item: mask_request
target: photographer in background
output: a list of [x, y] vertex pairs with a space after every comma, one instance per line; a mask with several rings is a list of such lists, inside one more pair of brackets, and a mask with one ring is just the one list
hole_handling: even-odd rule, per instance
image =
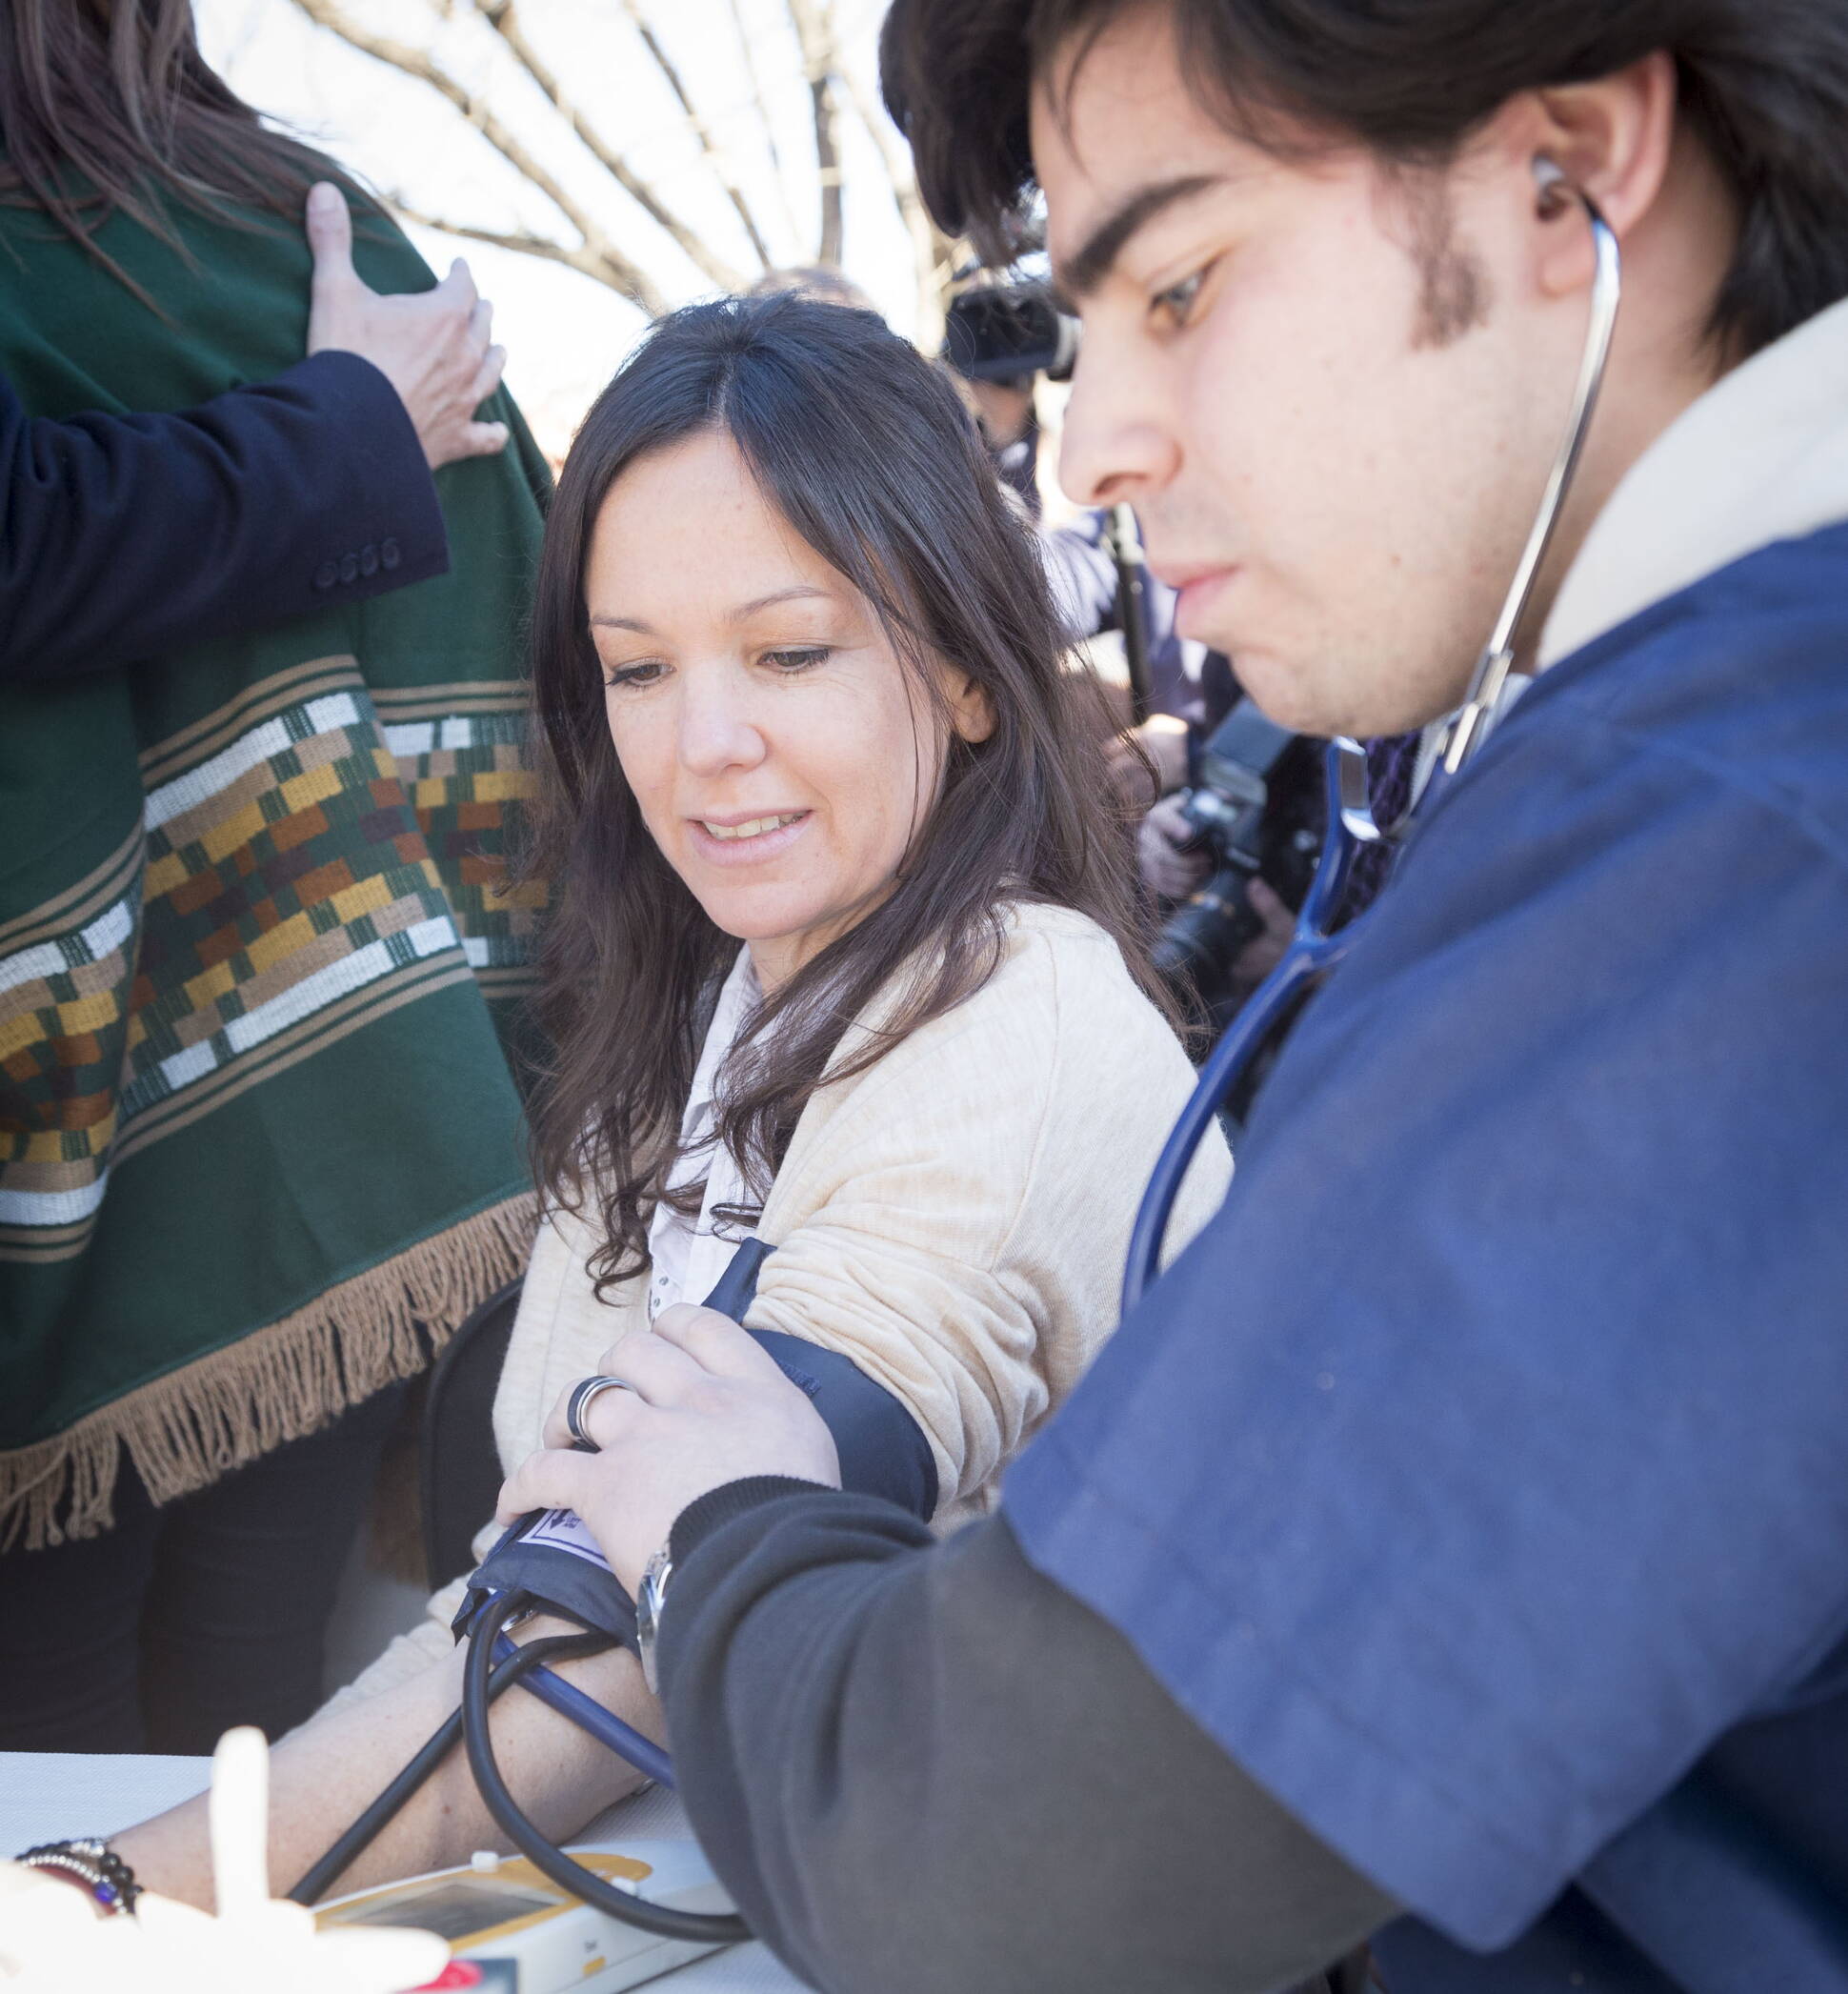
[[1034, 396], [1034, 378], [1043, 372], [1053, 380], [1068, 380], [1076, 356], [1077, 326], [1055, 308], [1046, 284], [1028, 279], [979, 281], [956, 293], [947, 310], [941, 359], [963, 385], [1002, 483], [1017, 495], [1033, 521], [1041, 519], [1042, 502], [1037, 481], [1040, 431]]
[[[1124, 723], [1135, 745], [1119, 747], [1112, 770], [1130, 805], [1144, 810], [1137, 826], [1137, 871], [1160, 933], [1153, 945], [1156, 965], [1202, 1024], [1220, 1027], [1279, 958], [1312, 869], [1322, 803], [1318, 758], [1302, 743], [1293, 752], [1265, 741], [1263, 768], [1236, 784], [1242, 807], [1253, 776], [1276, 794], [1276, 808], [1260, 804], [1257, 823], [1240, 807], [1238, 833], [1223, 849], [1213, 834], [1214, 790], [1190, 809], [1190, 791], [1202, 778], [1205, 747], [1243, 696], [1226, 655], [1180, 636], [1174, 622], [1178, 593], [1149, 573], [1130, 507], [1092, 507], [1059, 527], [1039, 526], [1040, 546], [1070, 642], [1076, 646], [1106, 631], [1120, 633], [1129, 680]], [[1041, 433], [1034, 402], [1035, 379], [1069, 380], [1078, 353], [1078, 322], [1057, 309], [1048, 285], [1029, 277], [974, 284], [952, 299], [941, 357], [962, 384], [1000, 478], [1037, 523], [1043, 512], [1037, 477]], [[1229, 905], [1224, 889], [1234, 877], [1242, 883]]]

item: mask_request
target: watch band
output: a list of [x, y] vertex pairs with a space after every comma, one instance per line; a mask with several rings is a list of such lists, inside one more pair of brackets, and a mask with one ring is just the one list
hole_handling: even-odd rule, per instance
[[653, 1555], [644, 1570], [636, 1597], [637, 1649], [646, 1685], [651, 1694], [658, 1696], [656, 1646], [666, 1589], [673, 1571], [673, 1563], [669, 1550], [664, 1547]]

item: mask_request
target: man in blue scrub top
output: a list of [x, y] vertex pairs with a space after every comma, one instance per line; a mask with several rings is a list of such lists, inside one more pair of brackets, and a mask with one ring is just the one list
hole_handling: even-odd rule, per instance
[[898, 0], [885, 37], [886, 82], [938, 221], [993, 246], [1023, 187], [1044, 190], [1054, 267], [1085, 324], [1061, 473], [1079, 502], [1135, 504], [1155, 572], [1181, 590], [1179, 630], [1235, 656], [1242, 681], [1276, 719], [1316, 733], [1394, 734], [1454, 709], [1512, 575], [1562, 427], [1587, 324], [1594, 250], [1558, 176], [1594, 197], [1622, 242], [1625, 293], [1604, 391], [1540, 591], [1525, 691], [1426, 818], [1372, 927], [1298, 1028], [1260, 1098], [1225, 1208], [1153, 1291], [1012, 1474], [1000, 1515], [947, 1542], [834, 1488], [826, 1435], [740, 1332], [692, 1310], [610, 1360], [638, 1389], [596, 1400], [597, 1456], [540, 1454], [510, 1484], [507, 1507], [575, 1506], [633, 1585], [656, 1549], [657, 1662], [687, 1805], [740, 1907], [799, 1972], [825, 1989], [1267, 1989], [1319, 1971], [1364, 1940], [1389, 1994], [1818, 1994], [1848, 1987], [1848, 3], [1813, 0]]

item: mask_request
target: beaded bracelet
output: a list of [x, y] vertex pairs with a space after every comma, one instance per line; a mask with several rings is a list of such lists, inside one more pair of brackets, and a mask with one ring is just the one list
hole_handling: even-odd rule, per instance
[[38, 1844], [23, 1852], [16, 1860], [23, 1865], [66, 1877], [85, 1887], [104, 1915], [131, 1915], [142, 1889], [129, 1864], [100, 1840], [88, 1838]]

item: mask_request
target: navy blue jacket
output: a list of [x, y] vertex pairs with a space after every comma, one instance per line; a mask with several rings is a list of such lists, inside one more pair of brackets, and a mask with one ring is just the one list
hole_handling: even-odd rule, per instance
[[420, 442], [403, 402], [381, 372], [354, 353], [327, 351], [269, 380], [179, 413], [29, 418], [4, 376], [0, 387], [0, 682], [43, 679], [120, 664], [240, 629], [279, 623], [336, 602], [362, 599], [448, 570], [445, 526]]

